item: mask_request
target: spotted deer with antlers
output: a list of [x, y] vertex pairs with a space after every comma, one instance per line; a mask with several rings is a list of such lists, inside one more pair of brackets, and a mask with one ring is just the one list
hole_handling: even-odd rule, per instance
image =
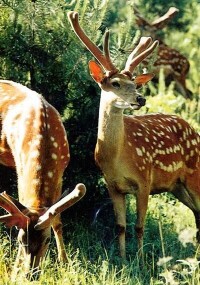
[[[157, 76], [161, 68], [165, 71], [164, 72], [166, 82], [170, 83], [174, 80], [176, 89], [185, 97], [188, 98], [192, 98], [192, 92], [187, 88], [186, 83], [186, 79], [190, 68], [190, 64], [187, 58], [177, 50], [167, 45], [164, 41], [159, 38], [159, 44], [157, 58], [154, 63], [154, 71]], [[142, 29], [142, 33], [146, 33], [150, 35], [153, 39], [158, 38], [158, 31], [164, 28], [173, 17], [177, 14], [179, 10], [174, 7], [170, 7], [168, 11], [162, 16], [152, 22], [150, 22], [140, 13], [136, 7], [134, 9], [134, 13], [136, 17], [136, 22], [138, 26]]]
[[[59, 114], [56, 109], [47, 102], [42, 96], [22, 85], [11, 81], [0, 80], [0, 163], [9, 167], [15, 167], [18, 178], [18, 191], [19, 201], [13, 198], [4, 192], [0, 194], [0, 206], [10, 214], [0, 216], [0, 221], [9, 227], [16, 226], [19, 230], [18, 238], [19, 244], [18, 255], [16, 260], [15, 273], [21, 268], [28, 273], [31, 268], [32, 272], [36, 271], [47, 250], [50, 240], [52, 226], [57, 244], [59, 260], [64, 261], [67, 259], [62, 234], [62, 224], [60, 218], [60, 213], [79, 200], [85, 194], [85, 186], [80, 182], [71, 193], [61, 193], [62, 187], [62, 179], [63, 173], [69, 162], [70, 157], [67, 136]], [[26, 268], [22, 267], [26, 264]]]
[[153, 74], [143, 74], [133, 77], [132, 75], [135, 69], [157, 46], [157, 41], [152, 42], [151, 38], [147, 37], [142, 37], [138, 45], [129, 56], [124, 70], [120, 72], [112, 62], [109, 54], [108, 39], [108, 32], [106, 33], [104, 43], [104, 53], [89, 39], [79, 24], [78, 19], [78, 13], [73, 11], [68, 13], [69, 20], [76, 34], [83, 43], [99, 62], [90, 61], [89, 65], [90, 73], [93, 78], [101, 88], [101, 95], [99, 113], [98, 134], [95, 152], [95, 158], [96, 162], [102, 171], [106, 181], [110, 197], [113, 203], [118, 229], [120, 253], [123, 258], [126, 258], [125, 242], [126, 220], [126, 213], [125, 198], [126, 194], [133, 194], [136, 198], [136, 208], [137, 218], [135, 228], [138, 241], [138, 245], [142, 253], [144, 225], [149, 196], [151, 194], [157, 194], [163, 192], [171, 192], [181, 201], [193, 211], [196, 220], [197, 230], [197, 239], [200, 243], [200, 137], [188, 123], [182, 119], [173, 115], [155, 114], [132, 116], [123, 115], [123, 111], [128, 108], [135, 110], [140, 109], [145, 103], [145, 99], [139, 92], [138, 88], [142, 85], [146, 83], [152, 78]]

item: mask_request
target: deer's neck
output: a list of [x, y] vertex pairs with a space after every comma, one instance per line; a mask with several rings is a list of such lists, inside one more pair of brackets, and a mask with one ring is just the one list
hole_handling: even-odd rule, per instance
[[113, 104], [114, 102], [112, 98], [109, 94], [102, 91], [100, 105], [99, 113], [98, 134], [98, 139], [96, 148], [97, 160], [106, 160], [110, 159], [112, 152], [112, 159], [116, 159], [120, 153], [124, 142], [124, 129], [123, 114], [123, 110], [115, 107]]

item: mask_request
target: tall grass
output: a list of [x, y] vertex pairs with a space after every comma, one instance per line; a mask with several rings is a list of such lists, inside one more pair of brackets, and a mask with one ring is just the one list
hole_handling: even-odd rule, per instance
[[[68, 253], [68, 262], [65, 264], [61, 264], [57, 261], [55, 243], [53, 238], [50, 249], [42, 266], [39, 279], [31, 282], [19, 275], [17, 280], [11, 282], [10, 275], [13, 266], [16, 253], [15, 247], [11, 240], [10, 234], [5, 234], [4, 229], [2, 228], [0, 252], [0, 285], [21, 284], [26, 285], [28, 284], [61, 285], [65, 284], [70, 285], [139, 285], [153, 284], [157, 285], [166, 284], [192, 284], [196, 285], [200, 284], [200, 272], [198, 267], [199, 263], [196, 256], [195, 233], [195, 228], [193, 216], [190, 210], [180, 203], [176, 201], [169, 196], [165, 195], [155, 196], [150, 198], [145, 230], [144, 246], [145, 258], [145, 265], [141, 266], [138, 259], [136, 242], [134, 233], [135, 211], [135, 199], [132, 197], [128, 197], [127, 202], [128, 209], [127, 226], [127, 261], [124, 265], [118, 257], [118, 245], [114, 230], [112, 216], [107, 219], [107, 215], [110, 210], [105, 208], [103, 213], [98, 214], [95, 224], [82, 224], [78, 221], [64, 227], [66, 233], [66, 249]], [[68, 228], [71, 229], [69, 233]]]

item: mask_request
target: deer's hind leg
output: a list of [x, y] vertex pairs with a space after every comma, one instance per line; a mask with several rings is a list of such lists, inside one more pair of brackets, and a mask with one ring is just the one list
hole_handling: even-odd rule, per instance
[[[172, 192], [176, 198], [180, 201], [190, 209], [191, 209], [194, 215], [195, 219], [196, 226], [197, 230], [196, 238], [198, 243], [200, 244], [200, 179], [195, 177], [194, 177], [191, 185], [187, 184], [187, 187], [185, 184], [181, 183], [177, 183]], [[195, 191], [190, 190], [192, 189], [195, 189]]]

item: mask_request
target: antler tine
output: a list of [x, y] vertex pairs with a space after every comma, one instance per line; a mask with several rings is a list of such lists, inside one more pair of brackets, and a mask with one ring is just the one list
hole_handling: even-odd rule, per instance
[[149, 47], [149, 46], [152, 42], [152, 38], [150, 37], [141, 37], [139, 42], [138, 44], [131, 53], [128, 58], [126, 64], [125, 69], [128, 68], [132, 61], [134, 57], [138, 54], [139, 54]]
[[152, 22], [151, 25], [157, 28], [157, 29], [161, 29], [174, 17], [177, 12], [180, 12], [178, 11], [180, 10], [175, 7], [170, 7], [169, 9], [164, 15], [157, 19]]
[[67, 194], [67, 192], [64, 192], [60, 200], [53, 205], [41, 216], [40, 217], [37, 224], [35, 225], [35, 229], [38, 230], [44, 229], [46, 227], [50, 225], [52, 221], [55, 217], [57, 215], [64, 211], [66, 209], [70, 207], [77, 202], [84, 196], [86, 192], [86, 188], [84, 184], [80, 183], [78, 184], [77, 184], [75, 188], [71, 193]]
[[[68, 18], [74, 31], [76, 34], [86, 47], [94, 56], [105, 69], [105, 70], [110, 71], [118, 71], [111, 61], [110, 58], [110, 56], [108, 56], [108, 46], [106, 49], [106, 56], [102, 53], [100, 49], [91, 41], [80, 26], [78, 18], [78, 13], [74, 11], [70, 11], [69, 13], [68, 11]], [[107, 47], [108, 45], [108, 39], [109, 33], [105, 38], [105, 42], [107, 42]]]
[[110, 57], [109, 46], [109, 39], [110, 33], [108, 29], [105, 33], [104, 40], [104, 44], [103, 49], [106, 60], [106, 61], [109, 65], [110, 66], [114, 67], [112, 69], [112, 70], [117, 71], [118, 71], [115, 66], [114, 66]]
[[16, 226], [19, 228], [26, 228], [30, 220], [29, 217], [25, 216], [18, 208], [13, 202], [10, 198], [11, 197], [7, 195], [6, 192], [4, 192], [0, 194], [0, 207], [1, 207], [6, 210], [9, 214], [0, 217], [0, 222], [6, 223], [4, 224], [9, 227]]
[[0, 207], [1, 207], [11, 214], [14, 214], [19, 212], [20, 211], [16, 206], [11, 200], [9, 196], [5, 193], [7, 192], [2, 192], [4, 193], [0, 193]]
[[127, 61], [125, 68], [122, 72], [123, 73], [127, 73], [132, 74], [136, 66], [144, 60], [148, 55], [152, 53], [154, 49], [158, 46], [159, 42], [157, 40], [152, 43], [152, 39], [149, 37], [141, 37], [139, 44], [136, 47], [130, 55]]

